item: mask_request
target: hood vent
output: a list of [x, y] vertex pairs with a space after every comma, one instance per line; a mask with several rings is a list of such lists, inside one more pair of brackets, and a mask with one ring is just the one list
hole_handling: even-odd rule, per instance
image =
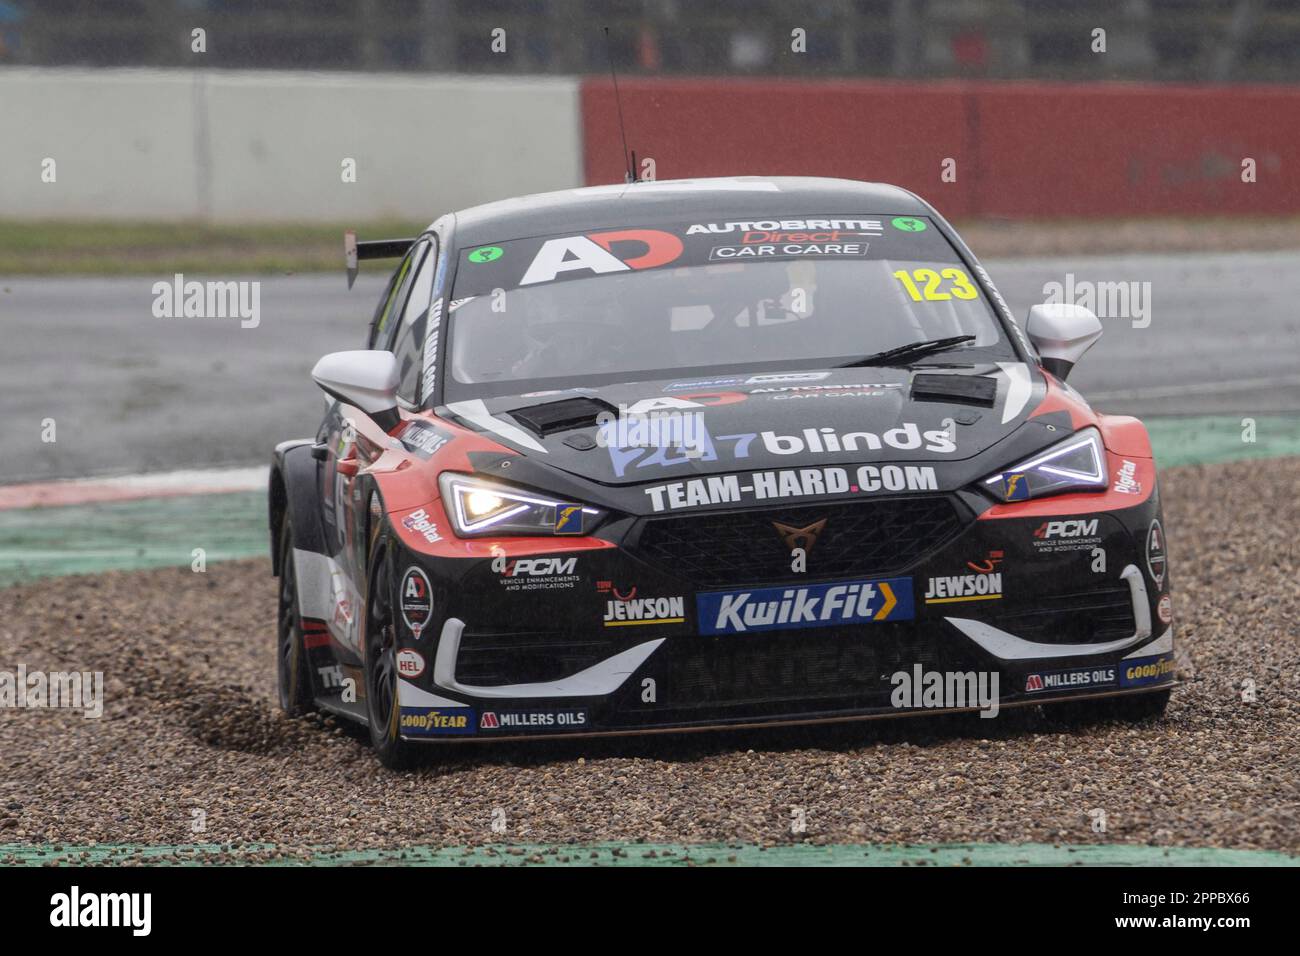
[[529, 406], [508, 412], [514, 419], [540, 437], [581, 428], [592, 427], [598, 424], [597, 417], [603, 413], [618, 415], [618, 409], [607, 402], [585, 396]]
[[990, 407], [996, 404], [997, 380], [983, 375], [938, 374], [918, 373], [912, 378], [911, 398], [915, 401], [929, 401]]

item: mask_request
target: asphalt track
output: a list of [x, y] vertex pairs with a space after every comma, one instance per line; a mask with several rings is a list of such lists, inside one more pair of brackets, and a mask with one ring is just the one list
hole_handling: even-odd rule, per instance
[[[319, 422], [322, 398], [309, 379], [309, 370], [322, 353], [361, 346], [367, 322], [385, 279], [379, 268], [367, 271], [349, 293], [341, 268], [338, 274], [262, 277], [258, 327], [241, 329], [239, 319], [159, 319], [152, 315], [154, 277], [96, 278], [17, 278], [0, 280], [0, 326], [5, 382], [1, 430], [0, 483], [224, 465], [264, 464], [277, 440], [311, 435]], [[1022, 318], [1050, 282], [1138, 282], [1150, 320], [1102, 317], [1106, 332], [1071, 379], [1101, 410], [1149, 416], [1227, 414], [1249, 416], [1300, 413], [1300, 310], [1300, 277], [1294, 252], [1061, 258], [989, 262], [988, 267], [1016, 315]], [[54, 419], [57, 441], [42, 441], [46, 419]]]

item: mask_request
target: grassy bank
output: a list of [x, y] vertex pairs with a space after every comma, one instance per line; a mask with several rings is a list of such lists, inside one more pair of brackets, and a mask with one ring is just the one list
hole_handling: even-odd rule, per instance
[[[264, 274], [333, 271], [343, 269], [342, 236], [345, 228], [355, 228], [361, 240], [416, 234], [426, 223], [390, 220], [361, 223], [220, 225], [195, 222], [74, 222], [0, 220], [0, 276], [35, 275], [164, 275], [176, 272], [200, 274]], [[986, 258], [1058, 255], [1090, 255], [1159, 252], [1300, 249], [1300, 218], [1241, 219], [1018, 222], [991, 219], [957, 223], [975, 253]]]
[[84, 274], [89, 275], [146, 275], [175, 273], [278, 273], [343, 271], [343, 231], [353, 227], [361, 239], [416, 235], [427, 223], [384, 221], [364, 223], [220, 225], [191, 222], [25, 222], [0, 220], [0, 276]]

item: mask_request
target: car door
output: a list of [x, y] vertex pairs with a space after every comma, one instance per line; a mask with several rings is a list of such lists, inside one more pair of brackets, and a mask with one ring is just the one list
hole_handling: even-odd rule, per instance
[[[359, 629], [358, 595], [363, 592], [365, 542], [362, 538], [365, 503], [361, 501], [361, 483], [356, 475], [365, 462], [359, 455], [357, 423], [347, 415], [340, 402], [332, 401], [317, 436], [317, 443], [322, 452], [320, 489], [324, 530], [327, 546], [334, 562], [336, 580], [332, 583], [335, 607], [330, 629], [345, 645], [356, 648]], [[430, 245], [426, 239], [415, 244], [396, 270], [372, 319], [367, 345], [374, 348], [387, 348], [392, 338]]]

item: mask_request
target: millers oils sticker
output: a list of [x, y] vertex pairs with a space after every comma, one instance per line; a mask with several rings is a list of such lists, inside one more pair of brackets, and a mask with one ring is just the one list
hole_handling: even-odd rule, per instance
[[1065, 690], [1079, 688], [1110, 685], [1114, 684], [1116, 679], [1116, 667], [1109, 665], [1104, 667], [1092, 668], [1078, 668], [1054, 672], [1030, 674], [1026, 679], [1025, 692], [1030, 693]]
[[587, 711], [583, 708], [553, 711], [484, 711], [480, 717], [479, 729], [485, 731], [520, 731], [556, 729], [581, 729], [587, 725]]

